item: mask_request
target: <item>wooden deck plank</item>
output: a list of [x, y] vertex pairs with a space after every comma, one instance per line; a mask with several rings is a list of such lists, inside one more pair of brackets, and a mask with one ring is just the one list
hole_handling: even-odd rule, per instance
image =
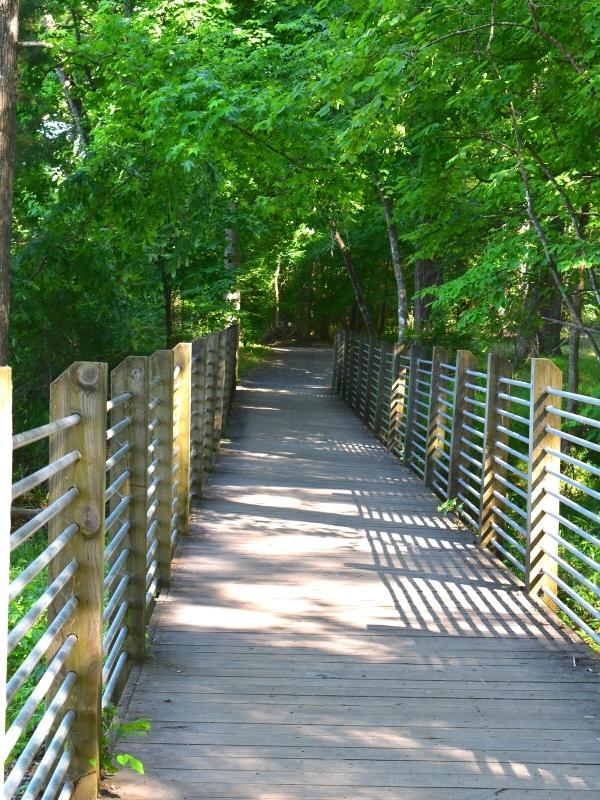
[[475, 545], [471, 536], [437, 511], [438, 502], [415, 475], [404, 469], [327, 389], [329, 351], [299, 349], [280, 352], [239, 390], [223, 453], [174, 565], [171, 592], [159, 600], [150, 660], [132, 679], [126, 714], [151, 718], [154, 727], [147, 737], [123, 743], [147, 764], [144, 777], [124, 770], [109, 783], [122, 800], [429, 800], [582, 800], [600, 793], [599, 659], [526, 598], [517, 579]]

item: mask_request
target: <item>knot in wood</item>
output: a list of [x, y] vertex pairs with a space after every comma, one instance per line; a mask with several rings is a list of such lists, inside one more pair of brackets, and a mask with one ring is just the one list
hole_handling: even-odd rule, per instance
[[85, 537], [90, 537], [99, 532], [101, 521], [101, 517], [97, 506], [90, 504], [85, 504], [81, 510], [80, 525], [79, 525], [81, 534]]
[[89, 363], [81, 363], [76, 366], [75, 374], [75, 378], [78, 385], [85, 390], [92, 391], [98, 387], [100, 382], [100, 370], [98, 365]]

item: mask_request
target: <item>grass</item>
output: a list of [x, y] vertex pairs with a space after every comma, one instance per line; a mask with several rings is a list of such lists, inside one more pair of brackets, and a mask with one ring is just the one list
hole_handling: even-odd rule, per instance
[[274, 351], [272, 348], [264, 345], [253, 343], [241, 344], [239, 352], [238, 373], [240, 378], [243, 378], [248, 371], [253, 368], [266, 359], [269, 354]]

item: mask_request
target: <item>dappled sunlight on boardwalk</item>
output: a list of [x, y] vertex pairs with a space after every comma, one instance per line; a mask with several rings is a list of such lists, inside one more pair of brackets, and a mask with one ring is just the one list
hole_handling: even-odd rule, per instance
[[150, 736], [126, 745], [146, 763], [146, 776], [123, 772], [110, 783], [122, 800], [217, 800], [494, 800], [589, 800], [600, 795], [600, 730], [598, 704], [598, 659], [527, 600], [518, 581], [475, 545], [471, 536], [437, 511], [435, 497], [362, 428], [359, 422], [327, 391], [329, 351], [281, 350], [240, 389], [224, 453], [176, 561], [171, 592], [160, 600], [151, 659], [139, 675], [127, 713], [153, 719]]

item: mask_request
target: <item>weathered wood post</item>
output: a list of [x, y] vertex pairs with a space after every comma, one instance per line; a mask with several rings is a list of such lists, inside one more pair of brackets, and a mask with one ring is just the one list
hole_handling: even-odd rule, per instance
[[[560, 431], [561, 421], [559, 416], [546, 410], [546, 406], [550, 404], [546, 388], [562, 389], [562, 373], [550, 360], [541, 358], [531, 360], [531, 380], [528, 478], [526, 584], [529, 594], [536, 597], [541, 596], [544, 602], [552, 608], [557, 607], [549, 595], [556, 595], [557, 585], [553, 577], [557, 572], [557, 563], [551, 556], [558, 556], [559, 523], [556, 518], [560, 510], [560, 502], [557, 498], [560, 492], [560, 479], [548, 472], [548, 469], [560, 474], [560, 459], [546, 451], [550, 449], [560, 452], [561, 447], [560, 436], [549, 431], [548, 426]], [[560, 409], [560, 397], [553, 396], [551, 405]]]
[[350, 335], [349, 331], [343, 330], [342, 357], [338, 379], [336, 393], [341, 399], [345, 399], [347, 387], [348, 364], [349, 356], [349, 347]]
[[74, 413], [80, 414], [79, 425], [53, 433], [49, 441], [51, 462], [73, 451], [79, 451], [81, 458], [50, 480], [50, 502], [55, 501], [71, 487], [77, 487], [78, 495], [49, 525], [49, 542], [53, 541], [71, 522], [78, 525], [78, 532], [49, 569], [49, 581], [54, 570], [59, 570], [73, 559], [79, 564], [73, 576], [71, 589], [79, 604], [67, 632], [77, 637], [77, 646], [72, 649], [64, 665], [65, 675], [73, 671], [77, 676], [69, 697], [69, 706], [75, 713], [70, 735], [73, 748], [70, 776], [76, 785], [72, 797], [76, 800], [96, 800], [99, 782], [99, 746], [101, 738], [101, 727], [104, 546], [104, 526], [108, 371], [106, 363], [76, 362], [50, 385], [50, 420], [54, 421]]
[[[391, 349], [391, 345], [387, 342], [380, 342], [380, 365], [375, 388], [375, 411], [373, 423], [373, 430], [376, 436], [380, 437], [382, 423], [385, 392], [386, 368], [387, 362]], [[389, 409], [387, 409], [386, 422], [389, 420]], [[387, 426], [385, 432], [387, 435]]]
[[401, 454], [399, 447], [399, 428], [406, 409], [406, 396], [408, 385], [408, 375], [407, 370], [402, 363], [402, 357], [405, 355], [406, 349], [405, 345], [395, 344], [393, 351], [392, 376], [392, 386], [389, 411], [389, 417], [387, 439], [386, 444], [387, 448], [395, 452], [400, 458]]
[[236, 369], [237, 331], [237, 325], [230, 325], [226, 330], [226, 359], [225, 368], [226, 372], [225, 387], [224, 416], [224, 425], [229, 418], [235, 388], [236, 378]]
[[152, 497], [158, 504], [153, 518], [158, 522], [156, 536], [158, 543], [158, 571], [161, 588], [169, 586], [171, 578], [172, 540], [173, 525], [172, 521], [174, 458], [173, 430], [174, 368], [174, 354], [172, 350], [158, 350], [150, 356], [150, 378], [151, 404], [156, 403], [152, 411], [156, 423], [151, 432], [157, 442], [152, 454], [154, 465], [151, 481], [156, 484]]
[[349, 331], [347, 341], [347, 349], [346, 370], [344, 384], [343, 400], [351, 407], [352, 402], [354, 361], [357, 343], [357, 336]]
[[443, 432], [439, 424], [439, 412], [446, 409], [446, 404], [440, 401], [440, 394], [442, 363], [447, 363], [448, 353], [445, 348], [438, 346], [433, 346], [432, 361], [431, 383], [426, 456], [424, 482], [428, 487], [433, 488], [434, 478], [434, 471], [437, 461], [436, 456], [440, 446], [440, 441], [443, 437]]
[[403, 463], [407, 466], [409, 465], [412, 451], [415, 411], [415, 402], [418, 374], [418, 360], [423, 356], [423, 350], [419, 344], [413, 343], [410, 348], [410, 361], [408, 379], [408, 392], [406, 397], [405, 418], [405, 436], [403, 458]]
[[360, 404], [362, 385], [363, 362], [364, 346], [364, 337], [361, 333], [358, 338], [357, 345], [357, 349], [356, 368], [354, 382], [354, 389], [352, 397], [352, 407], [356, 415], [359, 415], [360, 411]]
[[464, 445], [461, 440], [465, 416], [464, 412], [466, 405], [465, 398], [472, 395], [472, 390], [468, 390], [465, 384], [467, 380], [467, 369], [476, 370], [476, 357], [468, 350], [457, 350], [452, 421], [452, 442], [451, 446], [448, 481], [448, 499], [455, 498], [459, 490], [460, 466], [463, 460], [461, 455]]
[[364, 408], [362, 420], [365, 425], [368, 425], [371, 399], [377, 385], [378, 373], [375, 372], [374, 356], [377, 345], [377, 341], [375, 337], [369, 335], [367, 347], [366, 376], [366, 384], [364, 396]]
[[147, 356], [129, 356], [111, 372], [111, 393], [114, 398], [128, 392], [131, 396], [128, 402], [112, 411], [112, 423], [115, 424], [129, 416], [131, 422], [127, 430], [129, 449], [124, 458], [118, 463], [130, 471], [128, 487], [131, 498], [129, 509], [129, 554], [127, 562], [129, 581], [126, 592], [128, 607], [126, 621], [128, 633], [124, 648], [127, 652], [131, 663], [141, 663], [145, 657], [146, 603], [147, 502], [149, 478], [148, 474], [149, 416], [149, 365]]
[[218, 349], [218, 337], [213, 333], [206, 337], [205, 395], [204, 402], [203, 437], [203, 467], [205, 472], [212, 472], [214, 457], [214, 444], [215, 412], [217, 396], [217, 371]]
[[217, 338], [217, 361], [216, 390], [215, 403], [213, 441], [213, 467], [220, 450], [220, 444], [224, 423], [225, 393], [226, 353], [226, 339], [225, 332], [222, 331], [216, 334]]
[[343, 330], [341, 334], [341, 358], [336, 387], [336, 393], [338, 397], [343, 397], [345, 390], [345, 382], [347, 370], [347, 363], [348, 347], [349, 333], [347, 330]]
[[[495, 461], [498, 449], [498, 442], [508, 445], [508, 435], [497, 430], [499, 424], [503, 424], [499, 412], [508, 410], [511, 401], [499, 397], [500, 393], [508, 395], [508, 386], [501, 383], [501, 378], [512, 378], [512, 367], [509, 361], [498, 354], [490, 353], [488, 357], [487, 374], [487, 387], [481, 481], [480, 526], [479, 542], [483, 546], [490, 547], [497, 538], [493, 527], [495, 499], [494, 492], [504, 491], [498, 477], [506, 478], [506, 470]], [[503, 453], [503, 459], [507, 456]]]
[[179, 343], [173, 349], [175, 378], [174, 383], [174, 465], [176, 484], [174, 488], [175, 507], [173, 511], [173, 531], [177, 531], [178, 535], [187, 535], [189, 531], [190, 487], [191, 416], [192, 343]]
[[331, 386], [334, 393], [337, 394], [337, 388], [338, 384], [341, 354], [341, 332], [337, 329], [334, 334], [334, 345], [333, 349], [334, 357], [333, 361], [332, 378]]
[[190, 489], [192, 501], [198, 501], [202, 495], [204, 466], [203, 436], [204, 432], [206, 361], [206, 337], [201, 337], [193, 340], [192, 345], [192, 375], [191, 398], [191, 420], [190, 429], [191, 433], [190, 472]]
[[[7, 641], [10, 551], [10, 538], [11, 520], [10, 516], [11, 500], [12, 468], [12, 375], [10, 367], [0, 367], [0, 555], [0, 641], [4, 643]], [[2, 732], [6, 731], [6, 697], [4, 689], [6, 685], [6, 658], [0, 655], [0, 685], [2, 689], [0, 693], [0, 723]], [[6, 652], [2, 647], [2, 654]]]

